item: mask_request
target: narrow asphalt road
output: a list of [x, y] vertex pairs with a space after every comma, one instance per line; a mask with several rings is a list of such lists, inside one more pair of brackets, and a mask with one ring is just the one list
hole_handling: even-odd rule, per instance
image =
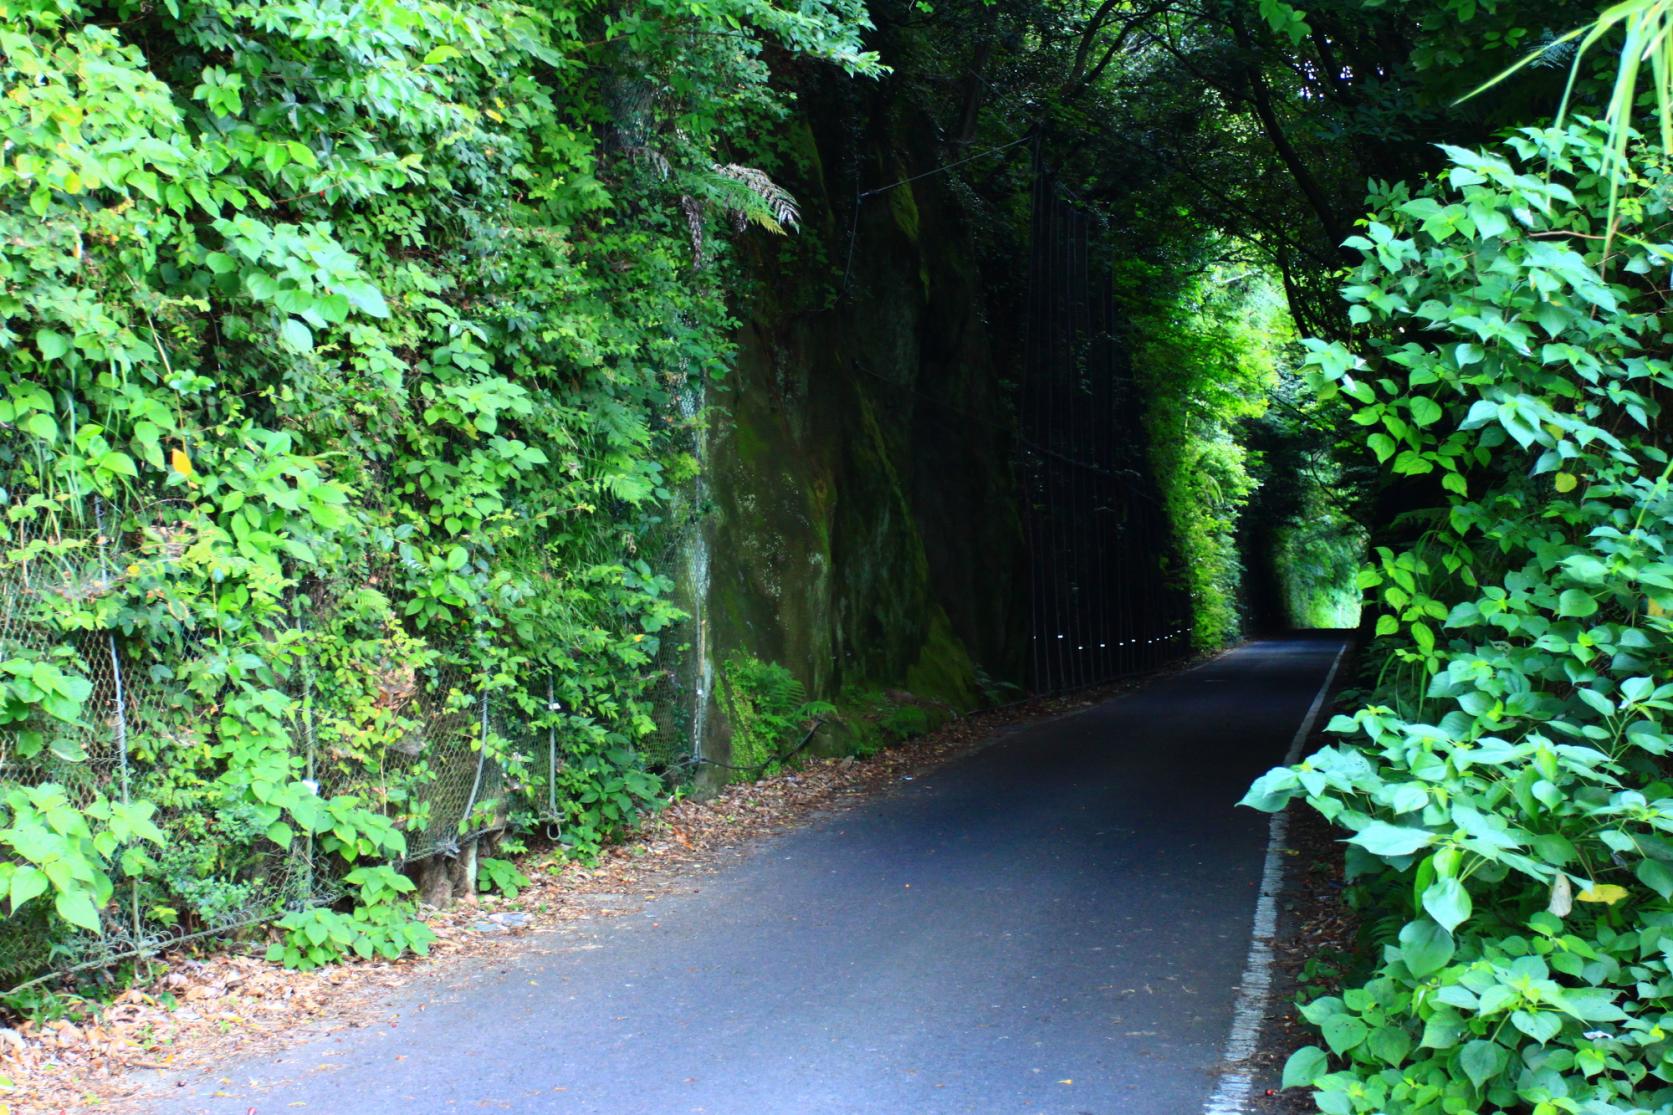
[[1009, 732], [991, 746], [860, 806], [767, 841], [734, 865], [636, 913], [531, 937], [513, 954], [451, 966], [394, 995], [384, 1007], [400, 1024], [353, 1029], [176, 1085], [148, 1111], [373, 1115], [486, 1110], [614, 1115], [912, 1115], [916, 1113], [1194, 1115], [1211, 1093], [1244, 963], [1265, 850], [1267, 818], [1233, 806], [1253, 777], [1281, 759], [1341, 644], [1335, 637], [1299, 636], [1247, 644], [1207, 664], [1083, 712]]

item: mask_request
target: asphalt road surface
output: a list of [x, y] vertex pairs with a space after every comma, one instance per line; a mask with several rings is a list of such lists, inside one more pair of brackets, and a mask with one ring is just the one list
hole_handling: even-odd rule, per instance
[[1005, 733], [992, 745], [864, 804], [764, 842], [736, 863], [630, 915], [587, 920], [484, 961], [464, 961], [417, 980], [382, 1006], [398, 1022], [329, 1034], [273, 1057], [222, 1066], [213, 1076], [161, 1081], [168, 1095], [147, 1111], [372, 1115], [467, 1111], [682, 1115], [911, 1115], [915, 1113], [1195, 1115], [1211, 1093], [1246, 956], [1267, 837], [1267, 817], [1233, 807], [1252, 778], [1281, 759], [1341, 644], [1335, 637], [1301, 636], [1256, 642], [1098, 707]]

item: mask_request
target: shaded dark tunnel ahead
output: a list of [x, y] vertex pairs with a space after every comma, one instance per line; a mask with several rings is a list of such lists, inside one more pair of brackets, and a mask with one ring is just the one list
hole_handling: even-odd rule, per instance
[[[762, 279], [742, 318], [737, 365], [707, 401], [718, 416], [700, 449], [706, 466], [694, 529], [716, 560], [704, 563], [689, 637], [719, 669], [746, 657], [784, 665], [813, 697], [841, 703], [867, 691], [908, 694], [941, 707], [972, 708], [1029, 693], [1055, 693], [1153, 669], [1233, 632], [1198, 630], [1203, 607], [1158, 475], [1155, 440], [1174, 414], [1148, 415], [1167, 369], [1154, 368], [1134, 277], [1162, 264], [1135, 256], [1129, 238], [1073, 168], [1057, 166], [1069, 148], [1028, 134], [967, 153], [949, 152], [928, 114], [879, 88], [815, 83], [808, 89], [802, 149], [818, 155], [784, 169], [785, 186], [808, 204], [797, 236], [743, 244], [749, 271]], [[1244, 562], [1246, 631], [1288, 626], [1283, 601], [1263, 610], [1258, 562]], [[725, 758], [726, 720], [710, 701], [702, 745]], [[713, 692], [687, 665], [677, 679], [680, 693]]]

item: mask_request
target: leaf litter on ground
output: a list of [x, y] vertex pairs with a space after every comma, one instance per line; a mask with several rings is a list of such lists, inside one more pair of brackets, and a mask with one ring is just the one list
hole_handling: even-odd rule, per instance
[[628, 838], [605, 849], [592, 865], [570, 860], [551, 850], [532, 853], [518, 864], [532, 882], [512, 900], [493, 894], [471, 895], [447, 909], [425, 912], [437, 939], [427, 957], [345, 962], [304, 973], [264, 961], [267, 934], [206, 951], [180, 950], [158, 956], [148, 979], [104, 1003], [86, 1002], [83, 1020], [21, 1020], [0, 1028], [0, 1115], [49, 1115], [92, 1110], [115, 1113], [144, 1098], [158, 1099], [157, 1076], [201, 1072], [339, 1030], [399, 1023], [378, 1014], [383, 996], [421, 976], [443, 974], [448, 964], [516, 947], [519, 938], [578, 919], [622, 916], [654, 897], [725, 865], [727, 854], [821, 814], [865, 800], [997, 739], [1005, 729], [1078, 711], [1190, 666], [1185, 662], [1163, 671], [1062, 695], [1039, 697], [955, 718], [927, 735], [900, 743], [867, 758], [814, 758], [773, 777], [727, 785], [708, 798], [680, 798], [643, 820]]

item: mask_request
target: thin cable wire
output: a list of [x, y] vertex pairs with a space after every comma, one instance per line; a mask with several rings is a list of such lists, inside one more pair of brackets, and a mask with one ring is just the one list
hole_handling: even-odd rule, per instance
[[872, 189], [857, 191], [853, 202], [845, 267], [839, 297], [846, 294], [850, 286], [863, 201], [917, 181], [944, 173], [978, 159], [1006, 151], [1034, 138], [1032, 132], [1010, 142], [983, 150], [946, 164], [931, 169]]
[[904, 185], [940, 174], [983, 157], [1005, 151], [1030, 141], [1034, 137], [1029, 134], [1004, 144], [988, 148], [942, 166], [868, 190], [862, 191], [858, 196], [862, 200], [885, 193]]

